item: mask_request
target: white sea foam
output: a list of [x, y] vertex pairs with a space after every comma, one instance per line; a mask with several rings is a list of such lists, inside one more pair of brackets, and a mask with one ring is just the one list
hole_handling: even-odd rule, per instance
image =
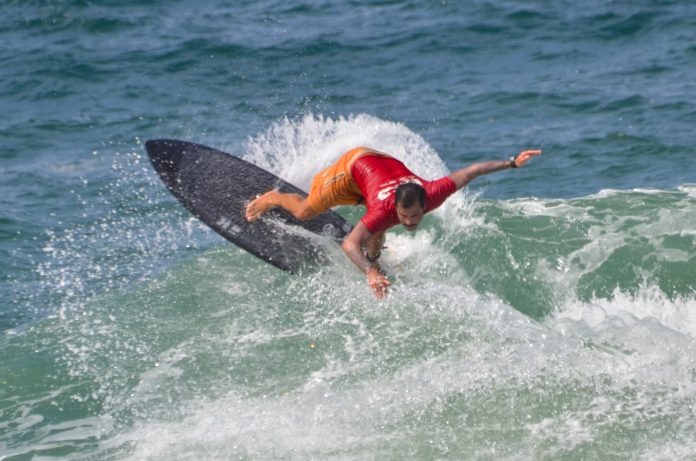
[[691, 198], [696, 198], [696, 184], [685, 184], [678, 187], [677, 186], [677, 190], [684, 192]]
[[[353, 359], [328, 360], [323, 368], [308, 376], [306, 385], [288, 392], [254, 396], [233, 391], [213, 400], [197, 398], [187, 402], [178, 419], [140, 420], [132, 429], [104, 442], [103, 447], [132, 445], [131, 459], [205, 459], [256, 458], [317, 459], [359, 459], [379, 445], [394, 453], [402, 442], [415, 443], [420, 437], [441, 439], [443, 446], [471, 438], [473, 451], [482, 452], [479, 431], [497, 439], [497, 451], [504, 450], [506, 437], [515, 434], [537, 442], [526, 445], [514, 445], [520, 459], [533, 459], [539, 456], [560, 456], [586, 443], [595, 443], [599, 434], [636, 427], [666, 418], [686, 425], [694, 413], [679, 402], [693, 393], [693, 383], [688, 384], [689, 367], [694, 368], [693, 359], [686, 355], [692, 342], [678, 340], [666, 329], [634, 318], [620, 343], [605, 334], [602, 344], [588, 346], [587, 339], [597, 339], [605, 321], [597, 317], [579, 336], [556, 331], [561, 318], [539, 324], [494, 298], [483, 297], [466, 288], [432, 283], [419, 292], [398, 293], [389, 314], [378, 315], [384, 322], [414, 308], [423, 323], [436, 318], [446, 320], [436, 337], [440, 342], [450, 335], [461, 335], [440, 353], [349, 385], [335, 385], [344, 377], [359, 370], [361, 360], [374, 361], [408, 351], [409, 334], [400, 338], [364, 337], [360, 350], [349, 354]], [[444, 428], [453, 401], [466, 408], [455, 426]], [[483, 426], [467, 420], [482, 411], [491, 413]], [[420, 302], [437, 297], [435, 311]], [[674, 444], [672, 450], [679, 454], [685, 447]], [[355, 342], [346, 342], [347, 352], [356, 346]], [[435, 428], [427, 425], [431, 418], [437, 418]], [[379, 353], [379, 347], [388, 349], [385, 356]]]
[[[386, 121], [364, 113], [346, 118], [331, 119], [321, 116], [307, 115], [298, 120], [284, 119], [274, 124], [265, 132], [247, 140], [244, 159], [273, 172], [284, 179], [308, 192], [314, 175], [328, 166], [348, 150], [360, 146], [366, 146], [389, 154], [400, 160], [416, 174], [427, 180], [437, 179], [450, 173], [442, 160], [423, 138], [401, 123]], [[452, 224], [461, 230], [477, 225], [483, 225], [483, 220], [473, 213], [475, 197], [459, 192], [446, 201], [433, 215]]]
[[388, 153], [401, 160], [417, 174], [427, 179], [433, 179], [447, 174], [447, 169], [442, 161], [424, 139], [400, 123], [387, 121], [369, 115], [361, 114], [345, 118], [341, 117], [335, 120], [321, 116], [307, 115], [297, 121], [286, 118], [272, 125], [266, 132], [248, 139], [246, 145], [244, 159], [271, 171], [301, 188], [308, 190], [313, 176], [328, 166], [347, 151], [355, 147], [364, 146]]
[[620, 325], [629, 329], [633, 327], [637, 320], [653, 319], [664, 327], [692, 338], [696, 340], [696, 298], [692, 296], [677, 296], [673, 298], [668, 297], [664, 292], [654, 285], [643, 285], [635, 295], [627, 294], [616, 288], [613, 293], [611, 299], [595, 298], [588, 302], [576, 300], [569, 301], [558, 309], [553, 315], [553, 319], [571, 319], [584, 322], [593, 328], [600, 329], [610, 325]]

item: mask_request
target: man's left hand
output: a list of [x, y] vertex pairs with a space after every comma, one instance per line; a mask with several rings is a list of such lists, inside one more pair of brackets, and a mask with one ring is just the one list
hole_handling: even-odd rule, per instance
[[534, 150], [526, 150], [521, 152], [514, 157], [515, 166], [520, 167], [526, 163], [531, 157], [537, 156], [542, 154], [542, 149], [536, 149]]

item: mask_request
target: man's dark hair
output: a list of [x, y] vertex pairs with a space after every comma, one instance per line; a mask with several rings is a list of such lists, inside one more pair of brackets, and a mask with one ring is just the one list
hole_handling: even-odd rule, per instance
[[420, 204], [421, 208], [425, 208], [426, 196], [425, 188], [415, 183], [405, 183], [400, 185], [399, 185], [395, 191], [395, 198], [396, 204], [401, 206], [404, 208], [410, 208], [417, 202]]

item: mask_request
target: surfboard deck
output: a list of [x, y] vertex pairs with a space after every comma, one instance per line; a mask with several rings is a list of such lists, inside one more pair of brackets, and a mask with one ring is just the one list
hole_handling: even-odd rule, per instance
[[339, 242], [351, 231], [352, 226], [336, 213], [330, 210], [309, 221], [300, 221], [285, 210], [274, 208], [257, 221], [247, 222], [245, 216], [246, 207], [250, 200], [274, 188], [284, 192], [307, 196], [305, 192], [275, 175], [240, 158], [213, 148], [189, 142], [169, 139], [147, 140], [145, 147], [154, 168], [171, 193], [193, 214], [220, 235], [252, 254], [273, 265], [288, 272], [295, 273], [305, 266], [321, 264], [324, 259], [322, 247], [316, 235]]

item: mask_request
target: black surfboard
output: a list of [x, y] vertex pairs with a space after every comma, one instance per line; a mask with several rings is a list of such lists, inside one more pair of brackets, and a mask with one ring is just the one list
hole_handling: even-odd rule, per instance
[[222, 236], [250, 253], [283, 270], [294, 273], [304, 266], [320, 264], [324, 260], [320, 236], [340, 242], [351, 230], [351, 225], [335, 212], [328, 211], [311, 220], [301, 222], [284, 210], [276, 208], [271, 210], [260, 219], [249, 224], [245, 218], [245, 209], [251, 199], [272, 189], [307, 196], [305, 192], [267, 171], [237, 157], [215, 149], [190, 142], [163, 139], [146, 141], [145, 147], [152, 163], [159, 176], [173, 194], [189, 211]]

